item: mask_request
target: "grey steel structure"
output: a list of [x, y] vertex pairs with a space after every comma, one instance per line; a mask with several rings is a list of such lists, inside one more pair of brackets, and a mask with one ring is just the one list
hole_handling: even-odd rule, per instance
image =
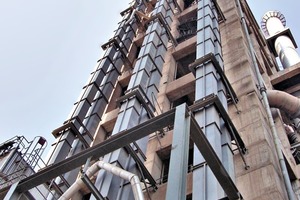
[[[291, 81], [300, 78], [300, 64], [291, 63], [281, 72], [274, 58], [279, 54], [273, 51], [274, 37], [264, 39], [246, 1], [242, 0], [137, 0], [131, 2], [128, 8], [121, 12], [122, 18], [113, 38], [101, 46], [105, 51], [103, 58], [99, 59], [96, 66], [83, 90], [70, 115], [63, 125], [52, 132], [57, 141], [52, 146], [47, 166], [24, 176], [19, 175], [17, 181], [9, 182], [3, 178], [7, 170], [2, 170], [0, 175], [5, 185], [0, 188], [1, 198], [8, 199], [116, 199], [179, 199], [207, 200], [228, 199], [299, 199], [300, 185], [299, 179], [300, 147], [295, 122], [298, 118], [299, 99], [286, 93], [297, 94], [300, 90], [300, 83]], [[289, 103], [283, 104], [274, 97], [276, 93], [273, 89], [282, 90], [279, 97]], [[271, 113], [268, 101], [272, 107], [281, 109]], [[269, 17], [281, 17], [271, 13]], [[289, 127], [287, 132], [283, 127]]]

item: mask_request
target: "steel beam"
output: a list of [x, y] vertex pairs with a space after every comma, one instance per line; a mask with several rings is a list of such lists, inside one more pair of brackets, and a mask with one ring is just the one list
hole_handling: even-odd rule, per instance
[[83, 165], [89, 157], [98, 158], [116, 150], [125, 146], [126, 145], [131, 143], [144, 137], [173, 123], [175, 116], [175, 109], [172, 109], [158, 116], [138, 125], [133, 128], [123, 131], [115, 135], [99, 144], [89, 148], [81, 152], [58, 163], [49, 166], [33, 175], [22, 180], [17, 187], [18, 191], [23, 192], [46, 182], [49, 180]]
[[148, 180], [153, 188], [155, 189], [153, 190], [157, 190], [156, 182], [154, 178], [153, 178], [151, 174], [147, 169], [142, 161], [137, 154], [130, 145], [126, 145], [125, 148], [135, 161], [140, 167], [142, 172], [146, 179], [148, 179]]
[[81, 180], [82, 178], [82, 180], [92, 193], [97, 200], [105, 200], [105, 199], [98, 190], [88, 177], [86, 174], [83, 174]]
[[[146, 136], [167, 126], [174, 124], [174, 131], [171, 158], [169, 182], [173, 184], [168, 184], [167, 195], [167, 199], [182, 199], [185, 194], [188, 151], [189, 147], [189, 132], [193, 141], [203, 156], [220, 184], [230, 200], [237, 199], [243, 199], [241, 195], [223, 165], [193, 116], [188, 115], [186, 105], [184, 104], [176, 109], [170, 110], [135, 127], [121, 132], [115, 135], [101, 143], [79, 153], [56, 164], [51, 165], [35, 174], [20, 181], [16, 189], [19, 192], [25, 192], [58, 176], [80, 166], [85, 163], [86, 159], [90, 157], [98, 158]], [[10, 188], [4, 188], [0, 193], [8, 190]]]
[[198, 124], [194, 117], [191, 117], [191, 130], [190, 134], [193, 141], [205, 159], [208, 165], [212, 171], [219, 183], [230, 200], [243, 199], [241, 195], [236, 187], [235, 183], [234, 183], [224, 167], [221, 161], [218, 157], [210, 143], [201, 129]]
[[171, 153], [169, 170], [167, 187], [166, 200], [176, 200], [186, 199], [186, 184], [187, 174], [188, 162], [189, 144], [190, 122], [190, 117], [188, 113], [187, 114], [187, 109], [186, 104], [182, 104], [176, 108], [173, 135], [172, 148]]
[[237, 145], [241, 150], [241, 155], [247, 153], [247, 148], [234, 125], [229, 116], [227, 112], [220, 101], [219, 97], [216, 95], [212, 94], [208, 96], [195, 102], [196, 103], [188, 108], [192, 111], [192, 112], [198, 110], [196, 109], [201, 109], [207, 106], [214, 105], [220, 114], [222, 119], [224, 120], [226, 128], [228, 129], [232, 139], [236, 141]]
[[214, 5], [216, 8], [218, 15], [218, 19], [219, 23], [222, 22], [224, 22], [226, 19], [217, 1], [218, 0], [213, 0]]

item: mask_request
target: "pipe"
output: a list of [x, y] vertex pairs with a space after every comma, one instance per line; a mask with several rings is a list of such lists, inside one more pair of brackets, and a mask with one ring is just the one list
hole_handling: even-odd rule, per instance
[[[139, 179], [137, 175], [134, 174], [111, 164], [103, 162], [104, 161], [99, 161], [95, 163], [86, 171], [85, 175], [90, 178], [98, 171], [101, 169], [105, 169], [104, 170], [122, 178], [129, 181], [131, 183], [132, 187], [133, 193], [135, 200], [144, 200], [144, 196], [142, 190], [141, 184]], [[60, 200], [68, 200], [80, 189], [84, 186], [84, 182], [80, 179], [78, 179], [74, 184], [69, 187], [59, 199]]]
[[283, 154], [280, 147], [280, 140], [278, 136], [277, 132], [272, 115], [268, 100], [266, 90], [263, 79], [260, 73], [258, 63], [257, 63], [254, 51], [253, 44], [250, 37], [247, 25], [244, 14], [242, 10], [240, 0], [236, 0], [237, 5], [239, 14], [241, 18], [241, 22], [245, 33], [251, 56], [251, 59], [253, 63], [255, 71], [258, 81], [259, 90], [260, 90], [265, 108], [267, 113], [268, 119], [273, 137], [273, 141], [275, 146], [276, 152], [279, 162], [287, 193], [288, 197], [289, 200], [293, 200], [295, 199], [295, 195], [292, 188], [287, 169], [284, 159]]
[[262, 28], [267, 36], [274, 37], [276, 36], [275, 42], [274, 44], [276, 53], [277, 53], [282, 64], [283, 68], [286, 68], [294, 65], [300, 62], [300, 58], [292, 41], [290, 37], [285, 35], [279, 34], [285, 30], [286, 22], [284, 15], [278, 11], [270, 11], [266, 13], [265, 14], [262, 19]]
[[274, 107], [284, 111], [293, 119], [300, 117], [300, 99], [294, 96], [282, 91], [274, 90], [268, 90], [267, 92], [267, 96], [269, 101], [270, 107]]
[[294, 120], [293, 118], [293, 123], [295, 128], [297, 132], [300, 132], [300, 119], [299, 118], [295, 118]]
[[284, 35], [283, 36], [279, 36], [275, 41], [275, 49], [280, 60], [282, 64], [283, 68], [287, 68], [296, 64], [300, 62], [300, 58], [297, 52], [295, 47], [290, 38]]
[[298, 143], [299, 141], [297, 134], [294, 130], [293, 127], [292, 127], [289, 125], [284, 124], [284, 126], [288, 139], [290, 143], [291, 144]]

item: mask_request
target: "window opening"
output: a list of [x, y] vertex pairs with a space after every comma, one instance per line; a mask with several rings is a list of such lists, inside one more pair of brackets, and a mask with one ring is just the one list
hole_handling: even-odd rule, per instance
[[195, 61], [196, 57], [196, 52], [192, 52], [194, 53], [189, 54], [186, 56], [182, 58], [177, 61], [177, 68], [175, 76], [176, 80], [177, 79], [191, 72], [189, 68], [189, 64], [193, 63]]
[[192, 17], [188, 19], [187, 19], [178, 26], [179, 36], [177, 39], [178, 44], [179, 43], [184, 41], [196, 35], [197, 31], [197, 19], [196, 17]]
[[193, 91], [192, 93], [191, 93], [180, 98], [172, 102], [172, 108], [174, 108], [180, 105], [181, 104], [185, 103], [189, 106], [193, 105], [193, 104], [195, 100], [195, 95]]
[[197, 4], [197, 1], [195, 0], [184, 0], [184, 9], [185, 9], [194, 5], [195, 4]]
[[168, 180], [169, 167], [170, 161], [171, 145], [168, 146], [158, 151], [157, 152], [158, 157], [161, 159], [162, 163], [161, 170], [160, 183], [162, 184], [167, 182]]

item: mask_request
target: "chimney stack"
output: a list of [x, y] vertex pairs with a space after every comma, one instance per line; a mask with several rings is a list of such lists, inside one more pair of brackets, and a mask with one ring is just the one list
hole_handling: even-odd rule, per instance
[[264, 15], [262, 19], [261, 26], [265, 34], [269, 47], [276, 57], [278, 56], [282, 64], [283, 68], [287, 68], [300, 62], [300, 58], [296, 50], [297, 46], [289, 28], [286, 28], [286, 21], [284, 15], [278, 11], [269, 11]]

